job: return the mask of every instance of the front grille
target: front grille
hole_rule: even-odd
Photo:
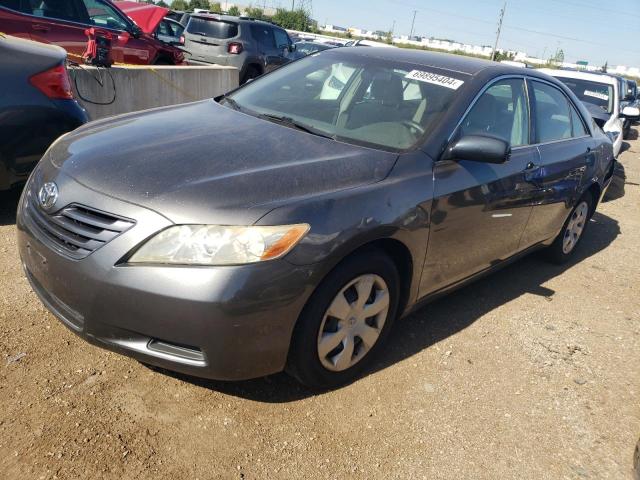
[[[80,259],[84,258],[121,234],[135,224],[132,220],[120,217],[84,206],[72,204],[52,214],[45,213],[37,203],[35,196],[28,191],[25,212],[27,217],[40,235],[41,239],[45,241],[61,253],[75,259]]]

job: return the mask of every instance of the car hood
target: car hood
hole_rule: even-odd
[[[169,11],[169,9],[145,3],[139,3],[131,1],[115,1],[115,5],[137,24],[142,29],[144,33],[150,34],[154,32],[161,20],[166,16]]]
[[[52,170],[46,177],[53,178],[59,172],[95,191],[154,210],[176,223],[252,224],[276,206],[313,196],[351,188],[383,180],[397,160],[397,154],[342,143],[276,124],[221,106],[211,99],[199,102],[114,117],[90,123],[59,139],[49,152],[45,170]]]

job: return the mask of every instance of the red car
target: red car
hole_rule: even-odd
[[[114,62],[134,64],[184,64],[184,54],[180,49],[160,41],[151,33],[147,33],[109,0],[0,0],[0,30],[7,34],[42,42],[58,45],[66,49],[72,59],[78,60],[85,50],[88,39],[85,33],[85,29],[93,27],[108,31],[112,34],[112,58]]]

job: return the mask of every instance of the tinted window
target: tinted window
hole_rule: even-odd
[[[244,112],[255,115],[264,114],[288,118],[313,130],[343,142],[382,147],[388,150],[404,150],[416,145],[433,127],[447,110],[465,76],[456,72],[437,73],[424,70],[428,67],[366,57],[345,60],[341,57],[328,55],[304,58],[246,85],[230,96]],[[405,98],[408,89],[411,93]]]
[[[85,6],[87,10],[91,24],[101,27],[118,30],[125,30],[129,27],[127,23],[118,13],[114,8],[107,4],[97,0],[83,0]]]
[[[224,39],[236,37],[238,34],[238,25],[233,22],[220,21],[212,19],[206,19],[192,16],[185,30],[189,33],[209,37]]]
[[[23,2],[21,10],[32,15],[42,17],[52,18],[82,23],[89,23],[89,19],[86,7],[82,2],[78,2],[66,0],[23,0]]]
[[[24,10],[21,6],[21,0],[0,0],[0,6],[18,11],[23,10]]]
[[[166,19],[162,20],[157,29],[157,33],[161,35],[173,37],[179,37],[184,29],[181,25],[176,22],[172,22]]]
[[[465,119],[462,124],[462,134],[489,135],[500,138],[508,142],[513,146],[520,146],[529,144],[529,118],[527,98],[523,79],[510,79],[497,82],[487,89],[479,98]]]
[[[588,133],[585,126],[581,116],[572,105],[571,108],[571,119],[573,131],[573,137],[579,137],[587,135]]]
[[[535,103],[535,115],[537,138],[537,143],[543,143],[570,138],[572,137],[569,105],[567,99],[561,91],[549,85],[534,81],[532,84]]]
[[[268,27],[260,25],[251,25],[251,31],[254,38],[258,43],[260,47],[267,49],[273,49],[276,47],[272,29]]]
[[[280,49],[287,48],[290,44],[290,40],[286,32],[282,30],[278,29],[274,29],[274,32],[276,44],[278,49]]]

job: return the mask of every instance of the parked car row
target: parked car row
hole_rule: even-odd
[[[617,157],[622,148],[623,138],[627,137],[632,122],[640,120],[640,110],[638,103],[638,95],[632,84],[622,77],[604,74],[581,71],[557,69],[540,69],[545,73],[557,78],[565,84],[588,109],[594,122],[610,136],[613,142],[614,154]]]
[[[80,59],[86,49],[88,39],[85,30],[93,27],[109,33],[114,39],[111,44],[113,62],[136,64],[216,64],[233,66],[239,68],[241,84],[295,59],[327,47],[321,44],[302,43],[300,52],[296,52],[296,47],[285,30],[271,23],[244,17],[237,17],[200,12],[172,12],[168,9],[153,4],[128,1],[92,0],[44,0],[35,5],[25,0],[0,0],[0,22],[5,33],[15,36],[61,46],[73,57]]]
[[[594,123],[588,102],[610,115],[619,111],[619,84],[599,76],[600,87],[580,77],[558,77],[483,60],[421,51],[374,47],[327,49],[292,62],[219,98],[104,119],[64,135],[47,151],[24,188],[17,215],[18,247],[27,277],[40,299],[69,329],[90,342],[151,364],[201,377],[238,381],[285,370],[307,386],[327,388],[355,380],[384,348],[394,321],[426,302],[489,273],[534,250],[544,249],[551,260],[564,263],[576,252],[612,176],[615,164],[612,140]],[[274,53],[291,53],[289,38],[268,23],[198,14],[192,15],[185,31],[186,44],[199,43],[198,56],[227,55],[235,43],[243,67],[264,52],[263,37]]]

